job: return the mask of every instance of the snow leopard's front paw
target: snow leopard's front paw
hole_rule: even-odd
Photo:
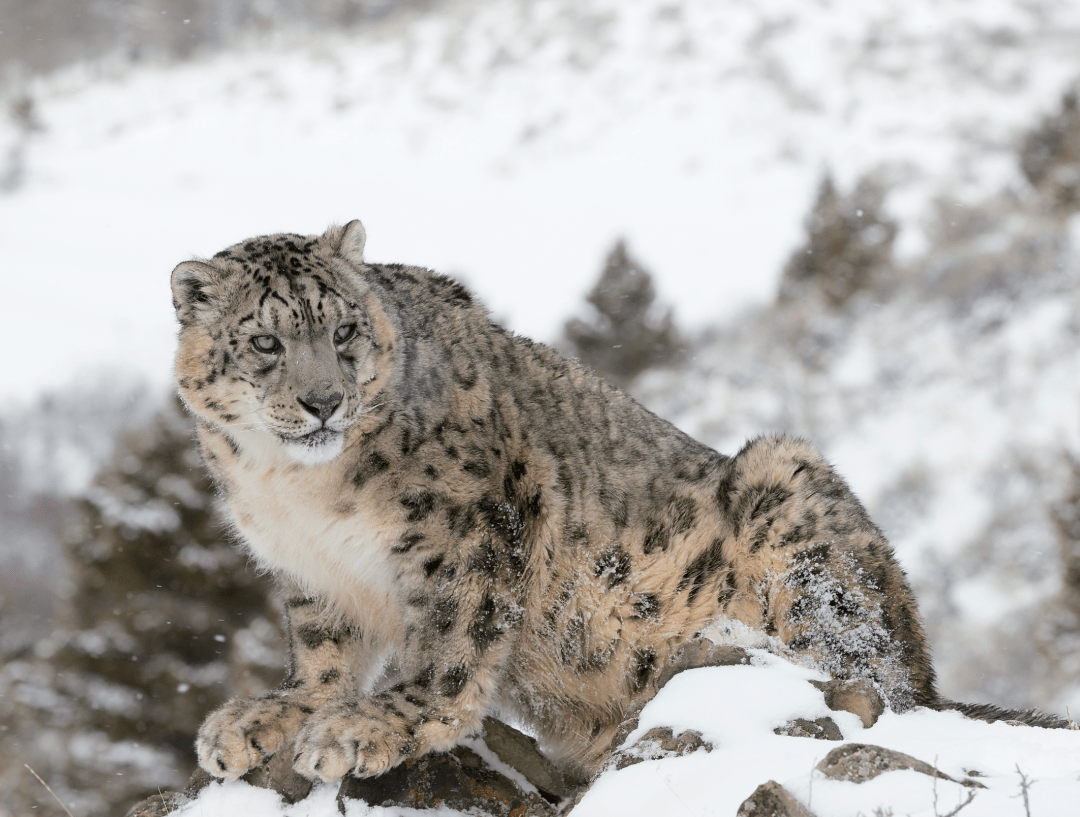
[[[307,721],[297,737],[294,768],[300,774],[311,779],[335,780],[350,772],[357,777],[375,777],[392,768],[417,751],[416,728],[403,714],[377,705],[369,699],[336,701],[321,708]]]
[[[290,700],[269,696],[264,698],[239,698],[231,700],[209,715],[199,730],[196,741],[196,750],[200,766],[214,776],[234,780],[268,759],[290,743],[310,713],[310,709]]]

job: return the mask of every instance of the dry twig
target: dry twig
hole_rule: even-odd
[[[964,802],[958,804],[956,808],[944,815],[940,815],[940,817],[953,817],[973,801],[976,793],[974,790],[969,790],[967,798]]]
[[[1034,780],[1029,780],[1020,769],[1017,763],[1015,767],[1021,781],[1020,785],[1025,811],[1026,817],[1031,817],[1028,792],[1030,788],[1034,783]]]
[[[970,790],[966,800],[958,804],[954,809],[943,815],[939,814],[938,807],[937,789],[938,771],[937,765],[939,757],[935,756],[934,764],[933,785],[933,805],[935,817],[955,817],[959,812],[973,801],[976,791]]]
[[[60,798],[51,788],[29,765],[24,763],[24,765],[33,775],[57,801],[68,815],[70,817],[74,817],[70,811]]]

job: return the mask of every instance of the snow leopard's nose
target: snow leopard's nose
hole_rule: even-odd
[[[341,403],[343,398],[343,392],[321,392],[317,390],[313,390],[302,398],[298,396],[297,401],[307,412],[324,422],[329,418]]]

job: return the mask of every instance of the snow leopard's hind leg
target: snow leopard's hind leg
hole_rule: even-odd
[[[737,563],[743,563],[741,603],[736,599],[731,612],[782,640],[791,650],[808,656],[834,678],[867,678],[877,683],[893,709],[901,711],[916,705],[933,705],[937,700],[929,648],[911,588],[887,541],[842,478],[807,442],[784,435],[753,439],[729,462],[718,492],[721,506],[733,529],[732,551]]]

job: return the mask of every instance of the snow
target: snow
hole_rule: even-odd
[[[969,720],[956,713],[917,709],[901,714],[886,711],[875,725],[867,730],[855,714],[827,710],[822,693],[807,682],[826,677],[763,651],[752,650],[752,665],[700,669],[677,674],[643,710],[638,727],[625,742],[630,746],[652,727],[670,726],[675,734],[694,728],[714,747],[681,757],[650,760],[602,774],[572,813],[577,817],[594,817],[675,814],[731,816],[758,785],[774,779],[820,817],[849,817],[858,813],[871,816],[878,807],[891,808],[894,814],[927,817],[945,813],[964,800],[971,789],[908,770],[887,772],[863,784],[828,779],[814,767],[841,743],[775,735],[773,730],[795,718],[832,717],[848,742],[875,745],[903,752],[934,766],[958,781],[974,774],[983,786],[962,813],[967,817],[1022,814],[1018,769],[1031,780],[1031,814],[1041,817],[1074,817],[1080,797],[1080,731],[1043,729]],[[256,813],[269,817],[329,817],[337,814],[335,785],[320,785],[303,802],[287,807],[272,793],[239,781],[210,786],[193,802],[176,812],[177,817],[227,817],[239,813]],[[411,809],[371,807],[352,802],[347,816],[404,817],[422,813]],[[459,814],[446,809],[423,814]]]
[[[841,2],[611,0],[450,3],[434,13],[346,35],[325,35],[287,46],[259,46],[187,63],[126,71],[84,65],[30,86],[45,132],[26,137],[24,186],[0,198],[0,262],[6,290],[0,313],[0,342],[19,350],[0,371],[0,395],[24,402],[45,388],[138,374],[154,385],[167,385],[174,330],[166,275],[180,259],[211,253],[249,235],[277,231],[319,233],[332,221],[365,220],[371,259],[421,264],[464,276],[514,329],[543,340],[552,340],[597,273],[604,253],[618,235],[626,235],[684,322],[701,327],[770,298],[822,171],[830,167],[842,183],[882,166],[899,187],[890,204],[904,222],[900,244],[910,252],[924,244],[920,224],[928,201],[939,189],[969,197],[1016,179],[1013,145],[1039,112],[1051,109],[1075,72],[1080,8],[1067,0],[1016,2],[845,0]],[[39,295],[43,280],[58,296],[46,306]]]
[[[173,817],[209,817],[244,814],[257,814],[263,817],[337,817],[339,813],[336,804],[336,788],[328,785],[318,785],[306,799],[292,806],[285,805],[274,791],[254,787],[241,781],[226,781],[220,784],[212,784],[205,789],[196,800],[172,812]]]

